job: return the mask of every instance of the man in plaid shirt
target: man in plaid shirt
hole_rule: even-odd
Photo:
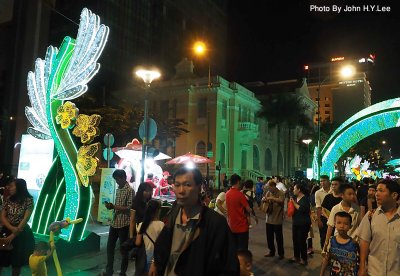
[[[113,220],[110,226],[107,244],[107,261],[106,272],[102,275],[112,276],[113,272],[114,254],[117,240],[119,239],[120,243],[121,244],[128,239],[129,233],[130,214],[130,210],[135,193],[126,180],[126,171],[118,169],[113,172],[113,176],[118,186],[116,194],[115,204],[107,202],[105,204],[106,208],[110,210],[114,210]],[[120,275],[125,275],[128,267],[128,254],[122,254],[121,267]]]

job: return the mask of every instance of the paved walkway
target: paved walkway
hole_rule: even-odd
[[[268,253],[266,242],[265,229],[265,215],[260,211],[256,210],[256,213],[259,218],[259,224],[253,226],[250,232],[249,248],[253,254],[253,269],[254,275],[288,275],[286,276],[294,275],[298,276],[315,275],[319,275],[321,261],[320,250],[314,250],[316,251],[313,257],[309,258],[309,263],[307,267],[301,266],[297,264],[290,264],[287,259],[293,256],[291,232],[291,219],[286,219],[284,223],[284,237],[285,259],[279,261],[277,257],[269,258],[265,258],[264,254]],[[98,252],[77,256],[61,262],[61,267],[63,271],[63,275],[76,276],[97,276],[100,272],[104,270],[106,263],[106,247],[108,227],[93,222],[87,226],[97,233],[100,233],[101,239],[101,250]],[[48,268],[48,276],[56,275],[52,259],[47,260]],[[315,238],[313,242],[315,248],[319,248],[319,234],[316,225],[314,228]],[[115,271],[117,276],[120,263],[118,251],[116,252]],[[23,276],[27,276],[31,275],[30,271],[28,267],[24,267],[21,274]],[[128,275],[133,275],[134,269],[134,263],[130,262],[128,270]],[[9,269],[5,269],[2,275],[10,275]]]

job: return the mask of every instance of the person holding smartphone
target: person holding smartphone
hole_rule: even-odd
[[[130,186],[126,179],[126,171],[118,169],[113,172],[113,177],[118,186],[116,194],[115,204],[109,202],[105,202],[106,209],[114,210],[113,220],[110,226],[107,244],[107,260],[106,271],[101,274],[103,275],[112,276],[114,271],[113,268],[115,249],[117,240],[119,239],[121,244],[127,240],[129,236],[130,210],[135,193],[133,189]],[[120,275],[125,275],[128,267],[128,255],[122,255]]]

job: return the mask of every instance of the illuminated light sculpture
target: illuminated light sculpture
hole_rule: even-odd
[[[72,221],[68,218],[64,219],[66,220],[61,221],[57,221],[50,224],[49,229],[50,232],[49,239],[50,246],[53,247],[55,246],[54,233],[58,233],[62,230],[60,229],[66,228],[72,225],[82,222],[83,218],[79,218],[77,219]],[[57,276],[62,276],[62,272],[61,268],[56,249],[54,249],[53,254],[53,258],[57,274]]]
[[[322,158],[322,164],[320,174],[325,174],[329,176],[334,176],[334,165],[345,152],[353,146],[365,138],[375,133],[388,129],[396,127],[400,127],[400,98],[395,98],[375,104],[358,112],[343,123],[331,136],[324,147],[321,152]],[[316,177],[314,165],[313,167],[314,177]],[[315,159],[313,163],[315,165]]]
[[[62,129],[70,128],[74,127],[77,116],[78,116],[79,110],[75,105],[74,103],[67,101],[66,103],[60,106],[57,110],[56,123],[61,125]]]
[[[48,229],[49,223],[67,217],[72,219],[83,218],[83,223],[61,229],[60,237],[68,241],[77,241],[83,239],[87,222],[89,218],[92,200],[88,177],[93,174],[97,166],[97,162],[94,155],[99,148],[99,144],[88,145],[98,133],[99,115],[78,115],[78,110],[73,103],[64,101],[72,100],[84,94],[88,89],[87,84],[99,70],[100,65],[97,61],[101,54],[107,41],[109,31],[108,27],[100,23],[99,17],[84,7],[81,13],[79,29],[76,40],[66,36],[59,49],[49,45],[44,60],[38,58],[35,62],[35,71],[28,73],[27,85],[31,107],[26,107],[25,112],[28,119],[32,126],[28,128],[27,132],[39,139],[53,139],[56,147],[56,155],[38,198],[32,217],[32,230],[38,234],[49,234]],[[79,126],[75,133],[80,137],[83,144],[79,151],[71,135],[71,129],[76,122]]]

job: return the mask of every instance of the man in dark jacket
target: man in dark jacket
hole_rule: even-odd
[[[184,167],[178,170],[174,176],[174,190],[177,199],[167,217],[166,224],[159,236],[155,244],[154,251],[154,259],[149,271],[149,275],[189,275],[193,276],[200,275],[239,275],[239,265],[231,234],[225,218],[209,208],[202,205],[200,201],[200,196],[202,180],[202,175],[198,169],[189,169]]]

